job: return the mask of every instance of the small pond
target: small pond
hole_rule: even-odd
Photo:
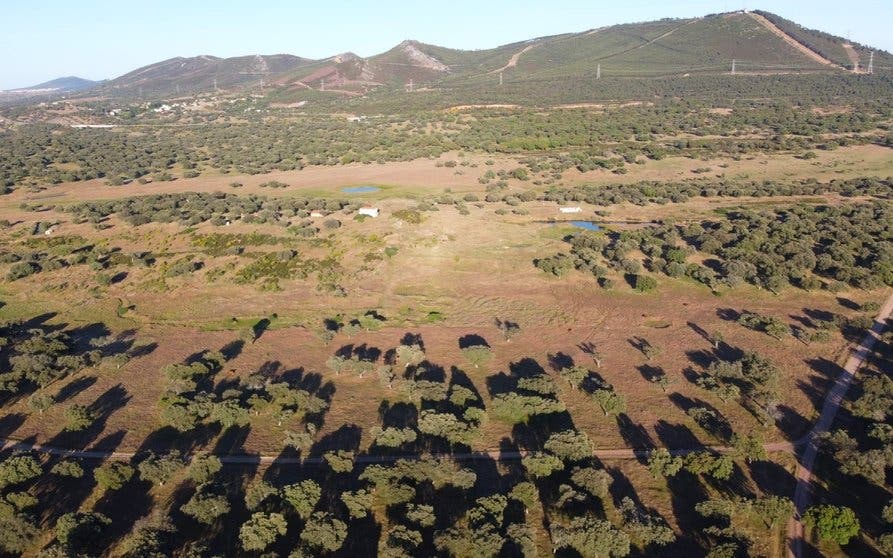
[[[345,187],[341,189],[342,192],[350,194],[354,194],[369,193],[379,191],[380,189],[379,187],[370,185],[360,185],[358,186]]]
[[[570,221],[570,225],[574,227],[592,231],[596,231],[600,230],[600,226],[594,222],[590,221]]]

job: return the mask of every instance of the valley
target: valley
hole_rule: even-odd
[[[477,50],[450,49],[411,40],[367,59],[348,52],[320,60],[293,55],[175,57],[96,84],[70,78],[0,95],[0,554],[12,556],[240,556],[735,557],[888,556],[893,552],[893,430],[893,330],[893,83],[891,55],[758,10],[607,26]]]

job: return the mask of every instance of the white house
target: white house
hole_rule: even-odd
[[[316,210],[314,210],[310,212],[310,217],[313,218],[320,218],[324,216],[323,212]]]
[[[376,207],[364,206],[359,209],[358,213],[361,215],[366,215],[374,218],[379,216],[380,209]]]
[[[576,213],[580,213],[582,212],[582,208],[578,206],[573,206],[575,207],[562,207],[560,208],[560,212],[566,214]]]

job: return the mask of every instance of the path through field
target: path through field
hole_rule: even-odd
[[[825,399],[820,416],[807,436],[806,446],[795,474],[797,483],[794,496],[795,514],[788,523],[789,557],[802,558],[804,529],[802,521],[803,514],[810,504],[811,496],[811,482],[814,466],[818,451],[818,436],[828,431],[857,371],[870,355],[873,347],[885,327],[887,321],[893,311],[893,294],[892,293],[879,312],[872,327],[846,362],[840,374]]]

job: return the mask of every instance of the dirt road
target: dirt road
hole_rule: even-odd
[[[853,67],[852,71],[855,73],[862,73],[860,66],[860,58],[858,53],[852,45],[848,43],[842,45]]]
[[[521,50],[513,54],[504,66],[495,70],[491,71],[490,74],[497,74],[516,66],[521,56],[525,53],[539,45],[537,43],[533,43],[526,46]]]
[[[873,347],[883,330],[887,320],[893,312],[893,295],[891,295],[880,310],[872,327],[846,362],[840,374],[825,399],[820,416],[805,440],[806,446],[795,474],[797,483],[794,496],[795,513],[788,525],[789,557],[802,558],[804,529],[802,521],[803,514],[810,504],[811,496],[811,481],[818,448],[817,437],[829,429],[856,373],[871,353]]]
[[[128,461],[138,456],[136,452],[112,452],[59,447],[48,445],[27,443],[0,437],[0,450],[9,451],[36,452],[61,457],[95,460],[109,460]],[[220,461],[227,464],[242,465],[272,464],[281,465],[291,464],[318,465],[326,463],[322,457],[283,457],[271,454],[255,454],[233,455],[219,454]],[[430,454],[435,458],[447,458],[455,461],[468,462],[481,460],[504,461],[516,461],[527,456],[532,452],[525,450],[515,451],[493,450],[487,450],[476,452]],[[650,454],[651,449],[618,448],[614,449],[596,449],[593,456],[603,460],[622,460],[644,458]],[[361,455],[356,457],[355,462],[360,464],[383,463],[392,462],[402,459],[419,459],[419,454],[399,454],[395,455]],[[670,454],[680,456],[707,450],[722,454],[734,452],[734,448],[723,446],[695,446],[697,447],[669,449]],[[764,447],[768,453],[794,452],[805,440],[790,442],[767,443]]]
[[[821,64],[831,66],[842,70],[846,69],[807,47],[785,32],[763,16],[749,11],[749,15],[768,30],[783,40],[788,44],[801,53],[811,59]]]

